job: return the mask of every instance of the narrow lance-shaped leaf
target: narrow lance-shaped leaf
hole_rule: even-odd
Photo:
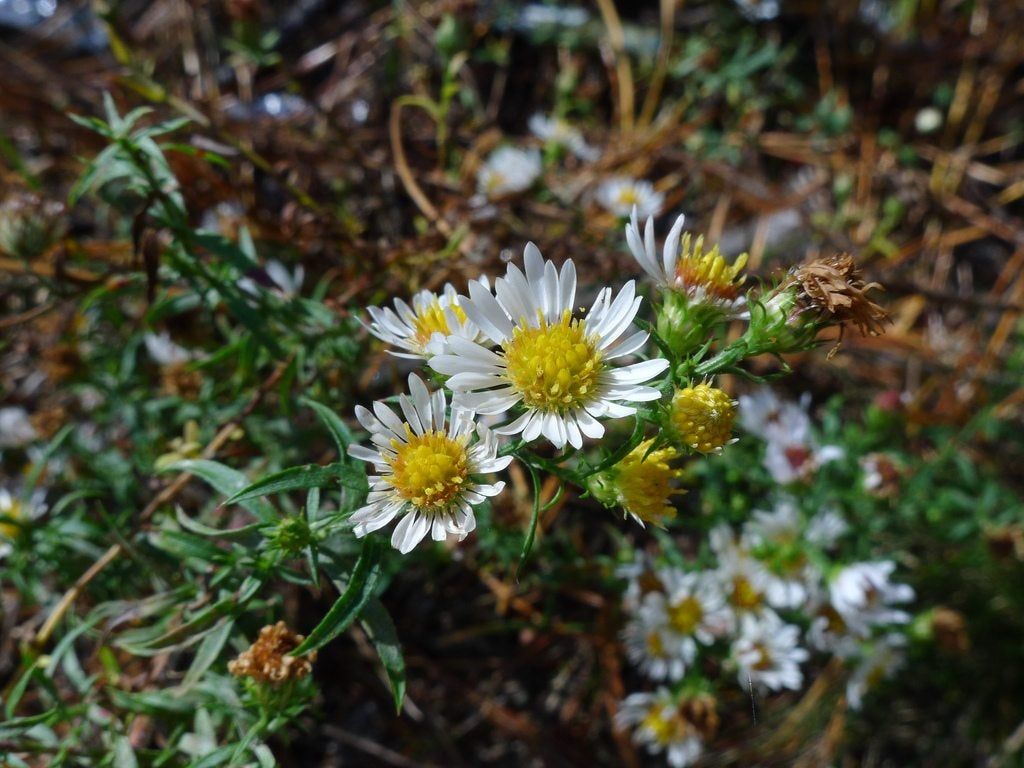
[[[361,624],[367,633],[377,652],[388,678],[397,712],[401,711],[405,693],[406,682],[405,663],[395,626],[388,612],[379,599],[373,598],[368,601],[363,610],[361,617]]]
[[[291,653],[296,656],[305,654],[322,647],[346,630],[359,615],[365,605],[373,595],[380,573],[381,545],[376,536],[367,536],[363,541],[362,549],[345,590],[321,621],[303,642]]]

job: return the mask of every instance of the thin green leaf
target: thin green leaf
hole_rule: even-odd
[[[393,696],[396,712],[400,714],[405,694],[406,683],[405,664],[395,625],[386,609],[379,599],[373,598],[366,603],[360,618],[361,624],[372,642],[387,675]]]
[[[345,465],[337,463],[324,466],[311,464],[302,466],[292,467],[270,475],[246,487],[228,499],[225,503],[237,503],[257,497],[298,490],[306,490],[316,487],[326,487],[338,482],[344,486],[359,490],[365,489],[365,477],[361,478]]]
[[[214,461],[201,459],[188,459],[175,462],[166,467],[161,471],[171,471],[188,472],[201,478],[222,494],[229,497],[238,493],[250,485],[250,479],[239,471]],[[276,522],[277,516],[272,506],[261,500],[240,504],[263,522]]]
[[[372,596],[380,574],[381,546],[377,536],[367,536],[363,541],[362,551],[356,563],[346,588],[325,616],[298,648],[292,651],[292,655],[299,656],[321,648],[347,629],[358,616]]]
[[[327,406],[308,398],[303,398],[300,402],[312,408],[324,425],[330,432],[337,446],[339,453],[339,461],[343,462],[346,460],[348,447],[355,442],[355,437],[350,429],[334,411]]]
[[[234,627],[235,622],[231,619],[226,619],[209,634],[205,637],[196,652],[194,659],[181,684],[180,689],[186,690],[199,681],[202,676],[217,659],[222,651]]]

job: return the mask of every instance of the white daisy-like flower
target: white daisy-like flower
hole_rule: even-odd
[[[283,298],[290,299],[298,296],[301,291],[305,276],[303,265],[298,265],[291,271],[279,261],[271,259],[265,264],[264,271],[271,284],[270,290]],[[262,288],[252,277],[244,277],[237,281],[239,289],[256,296]]]
[[[710,646],[718,636],[728,632],[730,625],[730,612],[720,588],[717,575],[712,572],[693,573],[670,567],[660,576],[665,586],[664,593],[651,593],[646,600],[666,616],[670,638],[680,646],[683,657],[688,665],[692,663],[697,653],[697,643]]]
[[[811,591],[821,580],[821,572],[808,558],[803,545],[805,528],[804,519],[793,499],[784,497],[778,500],[772,511],[755,511],[752,517],[744,526],[741,539],[745,548],[753,552],[773,576],[768,582],[766,595],[769,603],[777,608],[796,608],[806,603]]]
[[[447,349],[446,340],[450,337],[458,337],[468,340],[474,340],[478,334],[477,326],[468,320],[460,305],[460,298],[451,284],[446,284],[440,295],[424,289],[412,298],[411,305],[397,297],[394,302],[394,308],[367,307],[372,322],[363,324],[366,329],[377,338],[404,351],[391,351],[394,356],[406,358],[428,358],[432,355],[443,353]]]
[[[562,118],[551,117],[538,113],[531,117],[528,124],[532,133],[543,141],[553,143],[566,148],[582,160],[589,162],[596,161],[600,156],[599,150],[587,144],[581,132]]]
[[[623,606],[626,611],[633,612],[639,610],[643,600],[649,593],[665,591],[666,587],[662,579],[666,571],[655,566],[653,557],[648,552],[638,551],[634,561],[619,566],[615,572],[616,577],[627,580],[627,587],[622,600]]]
[[[28,498],[24,499],[12,493],[6,488],[0,487],[0,562],[12,551],[12,543],[18,536],[22,528],[46,512],[47,507],[44,501],[45,491],[39,489]]]
[[[812,433],[812,424],[808,414],[809,398],[805,396],[799,404],[781,400],[771,389],[763,388],[750,395],[741,395],[739,399],[740,422],[744,429],[766,441],[764,464],[777,484],[783,485],[807,479],[824,464],[841,459],[845,456],[845,451],[839,446],[819,446]]]
[[[369,476],[370,490],[365,506],[351,514],[355,536],[360,537],[386,526],[397,517],[401,517],[392,535],[391,544],[403,554],[410,552],[428,533],[435,542],[453,537],[461,542],[476,526],[473,506],[501,493],[504,482],[489,484],[478,481],[479,476],[502,470],[508,466],[513,457],[499,457],[497,439],[484,425],[475,423],[470,414],[455,408],[446,430],[446,399],[443,389],[431,394],[418,376],[410,374],[409,393],[398,396],[403,419],[381,401],[375,402],[372,410],[356,406],[356,418],[369,432],[374,448],[357,445],[350,446],[348,453],[354,458],[372,463],[379,474]]]
[[[0,408],[0,449],[7,448],[20,448],[36,440],[38,436],[37,432],[31,422],[28,412],[24,408],[13,406]]]
[[[605,180],[597,189],[595,199],[603,208],[620,217],[627,217],[635,210],[640,217],[658,216],[664,203],[664,194],[656,191],[651,182],[627,177],[615,177]]]
[[[542,161],[540,153],[534,149],[524,150],[509,146],[502,146],[491,153],[477,174],[477,185],[479,193],[490,199],[521,192],[530,188],[542,172]]]
[[[802,686],[803,676],[799,666],[809,658],[809,651],[799,646],[799,628],[785,623],[773,612],[768,611],[758,617],[747,615],[742,617],[739,636],[732,645],[732,658],[738,669],[738,682],[743,689],[753,686],[772,691],[778,691],[784,689],[797,690]]]
[[[616,726],[621,729],[632,728],[634,742],[644,747],[650,755],[664,753],[668,764],[674,768],[684,768],[694,762],[703,751],[703,740],[699,729],[686,718],[679,704],[671,692],[665,688],[660,688],[654,693],[633,693],[621,702],[615,718]]]
[[[188,362],[196,357],[195,353],[175,343],[165,331],[158,334],[146,333],[143,340],[149,355],[154,362],[161,366],[169,366],[182,364]]]
[[[747,614],[757,616],[769,611],[769,594],[772,590],[773,576],[760,561],[754,558],[736,537],[727,523],[713,528],[709,535],[709,543],[718,560],[718,566],[713,572],[733,618],[729,631],[735,631],[740,619]]]
[[[909,585],[892,583],[890,578],[897,565],[892,561],[877,561],[856,563],[845,567],[830,581],[829,590],[832,605],[848,624],[858,625],[903,624],[909,622],[910,616],[907,612],[893,608],[893,604],[907,603],[914,600],[915,592]]]
[[[644,384],[665,370],[669,361],[659,358],[615,368],[612,362],[641,350],[648,338],[646,331],[627,334],[642,302],[630,280],[613,300],[611,289],[603,289],[583,319],[573,318],[577,279],[574,263],[568,259],[559,273],[531,242],[525,249],[525,272],[510,264],[505,277],[495,280],[495,294],[480,284],[470,283],[468,299],[462,299],[463,310],[497,351],[461,337],[448,338],[449,353],[432,357],[429,364],[435,371],[451,377],[447,383],[459,405],[481,415],[500,415],[521,404],[526,412],[494,431],[506,435],[520,434],[529,442],[543,435],[556,446],[582,447],[584,437],[599,438],[605,433],[599,418],[621,418],[636,413],[636,403],[659,399],[660,391]]]
[[[823,549],[831,549],[837,544],[838,540],[850,530],[850,526],[842,514],[833,509],[826,509],[821,511],[807,522],[804,538],[810,543]]]
[[[745,317],[745,297],[740,293],[744,278],[741,273],[746,263],[746,254],[739,255],[730,266],[715,246],[705,253],[703,237],[694,238],[684,230],[685,215],[678,215],[664,243],[662,253],[658,254],[655,237],[653,216],[648,216],[642,235],[638,219],[638,209],[634,207],[625,229],[627,245],[638,264],[660,289],[685,295],[691,303],[711,305],[723,311],[729,317]]]
[[[811,623],[807,631],[806,638],[809,646],[815,650],[846,659],[859,653],[860,642],[867,637],[869,630],[865,625],[849,625],[827,600],[814,599],[814,606],[811,610]]]
[[[777,439],[767,443],[764,458],[764,464],[775,482],[781,485],[786,485],[794,482],[807,480],[824,464],[844,458],[846,453],[842,447],[829,445],[817,446],[812,440],[802,441],[795,440],[792,436],[781,436]]]
[[[671,628],[662,602],[644,601],[624,628],[622,637],[627,657],[647,678],[657,681],[666,680],[674,682],[680,680],[694,657],[696,648],[690,648],[679,642]]]
[[[868,652],[855,669],[847,683],[846,692],[847,701],[851,709],[858,710],[862,708],[864,696],[881,681],[892,676],[905,663],[905,653],[906,637],[891,632],[872,643]]]

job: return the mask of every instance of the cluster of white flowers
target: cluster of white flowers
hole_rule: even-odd
[[[623,602],[628,619],[622,636],[628,658],[645,677],[662,686],[656,694],[633,694],[623,703],[618,722],[634,728],[635,740],[653,753],[664,752],[673,768],[688,765],[701,753],[703,735],[695,723],[687,723],[687,702],[693,691],[708,687],[701,672],[711,667],[731,671],[737,685],[754,696],[803,687],[805,666],[814,651],[844,659],[855,666],[847,688],[849,706],[859,708],[869,684],[896,670],[904,637],[894,630],[909,621],[910,615],[898,607],[914,599],[911,587],[891,582],[895,562],[857,562],[845,566],[832,562],[841,539],[849,530],[842,515],[829,508],[806,516],[792,497],[782,496],[771,510],[754,512],[738,532],[725,523],[710,531],[707,566],[699,571],[657,564],[643,554],[618,572],[628,582]],[[699,664],[702,655],[717,659],[721,664]]]
[[[477,172],[477,197],[473,199],[479,204],[524,192],[535,184],[543,172],[543,159],[538,148],[502,145],[490,153]],[[615,176],[603,180],[593,192],[592,199],[604,209],[619,217],[628,217],[634,209],[642,216],[657,216],[662,210],[666,197],[648,181],[625,176]],[[601,159],[600,150],[588,144],[579,129],[561,117],[534,114],[529,121],[530,132],[547,145],[563,148],[583,162],[592,163]]]
[[[764,464],[777,484],[783,485],[809,479],[823,464],[844,458],[844,452],[841,447],[832,445],[819,445],[812,432],[812,425],[808,410],[809,401],[805,398],[799,404],[782,400],[770,389],[762,388],[749,395],[743,395],[739,398],[741,424],[746,431],[765,441]]]
[[[401,417],[382,402],[356,410],[359,421],[369,432],[374,447],[352,446],[351,456],[372,463],[379,474],[370,477],[371,492],[366,504],[352,516],[359,537],[399,519],[391,543],[404,554],[430,533],[434,540],[463,539],[475,526],[473,507],[501,491],[503,483],[485,483],[480,477],[505,468],[512,459],[500,456],[500,437],[519,436],[528,443],[542,436],[555,446],[581,448],[585,439],[604,435],[602,420],[634,415],[638,404],[660,398],[660,391],[646,383],[666,370],[667,359],[625,362],[643,349],[649,334],[631,329],[642,302],[631,280],[617,292],[603,287],[589,308],[578,313],[576,265],[569,259],[558,270],[531,242],[525,249],[523,270],[512,263],[502,278],[469,282],[467,297],[448,285],[440,295],[424,290],[409,304],[396,299],[394,309],[370,308],[369,332],[397,349],[392,354],[426,360],[433,371],[448,378],[444,385],[453,393],[449,426],[445,429],[447,398],[443,390],[431,393],[415,374],[409,378],[409,394],[399,397]],[[485,415],[491,428],[476,420]]]

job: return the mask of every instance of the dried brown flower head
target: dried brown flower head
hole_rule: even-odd
[[[700,734],[703,739],[707,741],[713,738],[719,727],[719,717],[717,713],[717,703],[715,698],[710,695],[703,694],[682,699],[680,703],[680,713]]]
[[[263,627],[260,631],[259,636],[252,646],[228,664],[229,673],[237,677],[249,677],[261,682],[278,684],[303,678],[311,672],[312,664],[316,657],[316,651],[302,657],[286,655],[301,643],[305,636],[292,632],[282,620],[275,624]]]
[[[967,631],[967,622],[961,613],[952,609],[941,606],[935,609],[932,615],[931,627],[938,646],[943,650],[952,654],[964,654],[970,649],[970,641]]]
[[[788,286],[796,286],[798,292],[797,301],[801,311],[812,311],[827,322],[844,328],[846,324],[854,324],[863,335],[879,335],[884,331],[884,325],[889,319],[883,308],[868,297],[867,293],[873,289],[881,289],[881,285],[875,282],[866,283],[851,254],[843,253],[809,262],[793,269],[785,282]]]

